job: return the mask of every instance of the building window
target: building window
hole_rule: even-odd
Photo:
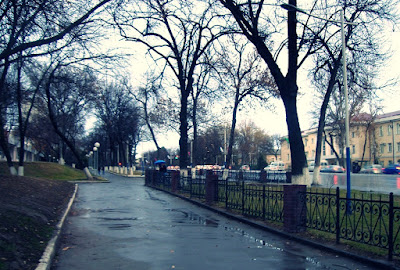
[[[355,145],[352,145],[352,154],[355,154]]]
[[[384,152],[385,144],[380,144],[380,153],[383,154]]]
[[[390,123],[387,127],[387,133],[389,137],[392,133],[392,126]]]
[[[290,161],[290,157],[288,153],[287,156],[287,161]]]
[[[352,138],[355,138],[355,132],[352,132]]]
[[[309,139],[305,139],[304,142],[305,146],[307,146],[308,140]]]
[[[322,147],[323,147],[322,151],[322,155],[325,156],[326,154],[326,144],[324,140]]]
[[[312,144],[314,144],[314,138],[312,138],[311,141]]]
[[[388,151],[390,154],[393,150],[392,147],[392,143],[388,143]]]
[[[379,129],[379,136],[382,137],[383,135],[383,126],[380,126]]]
[[[396,132],[398,136],[400,133],[400,125],[398,122],[396,125]]]
[[[308,152],[306,150],[305,155],[307,159],[308,157]]]
[[[397,152],[400,152],[400,142],[397,142]]]
[[[333,155],[334,153],[332,146],[330,149],[332,149],[330,151],[330,155]]]

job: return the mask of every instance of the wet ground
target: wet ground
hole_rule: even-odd
[[[138,270],[151,269],[296,269],[374,269],[362,263],[303,245],[231,220],[167,194],[144,186],[143,179],[127,178],[106,174],[111,183],[105,184],[80,184],[78,196],[71,214],[68,218],[58,256],[52,269],[134,269]]]

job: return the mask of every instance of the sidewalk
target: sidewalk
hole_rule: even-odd
[[[332,253],[300,243],[291,238],[284,237],[249,225],[249,221],[237,219],[241,222],[224,217],[227,213],[216,213],[202,207],[196,207],[191,203],[157,190],[143,186],[143,180],[139,178],[129,178],[108,174],[110,185],[81,184],[79,189],[78,196],[67,222],[61,245],[53,269],[134,269],[138,270],[153,269],[263,269],[341,269],[382,269],[382,265],[378,267],[344,257],[340,254]],[[208,208],[215,211],[219,209]]]

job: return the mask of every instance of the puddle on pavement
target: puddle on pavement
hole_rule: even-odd
[[[239,234],[245,238],[247,238],[249,242],[253,242],[256,244],[253,248],[262,248],[266,247],[266,248],[288,253],[292,256],[302,257],[304,260],[314,265],[318,266],[321,264],[320,263],[316,258],[307,256],[301,255],[301,248],[295,245],[293,245],[292,241],[287,240],[283,239],[275,240],[278,242],[283,243],[284,247],[280,247],[275,244],[253,236],[244,230],[237,227],[234,227],[224,226],[224,229],[229,232],[232,232],[236,234]]]
[[[290,255],[295,256],[302,257],[306,261],[318,266],[320,263],[315,258],[302,255],[298,252],[295,251],[297,247],[287,241],[283,239],[282,240],[276,239],[275,241],[278,243],[284,243],[280,246],[276,244],[276,243],[259,238],[252,235],[246,231],[238,227],[225,226],[222,228],[226,231],[241,235],[244,238],[250,243],[254,243],[255,245],[251,247],[260,249],[265,248],[287,253],[292,254]],[[200,225],[205,226],[220,227],[219,220],[204,217],[189,211],[186,211],[182,209],[169,209],[165,209],[165,211],[173,212],[182,214],[174,219],[175,224],[190,225]]]
[[[110,229],[113,230],[124,230],[132,227],[132,225],[128,224],[111,224],[113,225],[106,224],[102,224],[104,225]]]
[[[182,219],[178,219],[174,220],[175,223],[182,224],[189,224],[193,225],[193,224],[206,226],[215,227],[219,227],[218,220],[203,217],[192,212],[187,212],[181,209],[165,209],[166,211],[173,212],[181,213],[183,215]]]
[[[102,217],[98,217],[97,219],[109,221],[130,221],[137,220],[140,218],[134,217],[130,217],[114,218]]]

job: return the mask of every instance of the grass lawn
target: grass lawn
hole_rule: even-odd
[[[53,180],[63,180],[67,181],[74,180],[82,180],[86,179],[86,176],[82,170],[75,169],[68,166],[64,166],[56,163],[44,162],[25,162],[24,165],[24,173],[26,177],[31,177],[48,179]],[[10,175],[8,167],[6,162],[0,162],[0,175]]]

